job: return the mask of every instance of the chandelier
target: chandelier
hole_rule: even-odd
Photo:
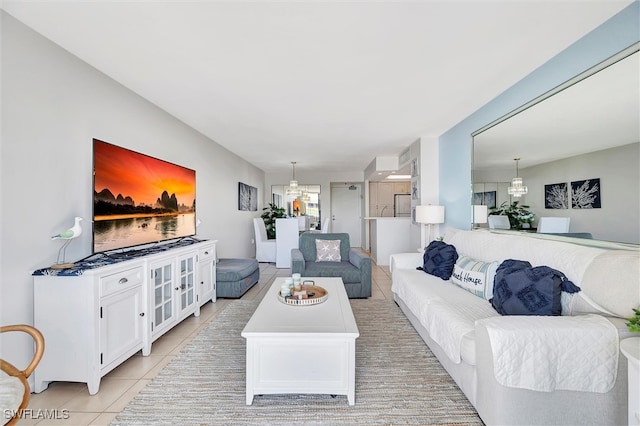
[[[298,183],[296,179],[295,178],[295,166],[296,162],[291,162],[293,169],[292,179],[289,184],[289,186],[286,191],[287,196],[297,197],[301,195],[302,193],[301,189],[298,187]]]
[[[513,178],[511,184],[508,188],[508,194],[513,196],[517,198],[528,193],[528,189],[526,185],[524,187],[522,178],[518,177],[518,162],[521,158],[513,158],[516,162],[516,177]]]

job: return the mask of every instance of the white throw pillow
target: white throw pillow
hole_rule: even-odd
[[[316,239],[316,250],[317,254],[316,258],[316,262],[341,262],[340,245],[340,240],[328,240]]]
[[[450,279],[454,284],[470,292],[479,297],[489,300],[493,297],[493,287],[496,270],[499,265],[497,261],[491,262],[484,262],[465,256],[461,256],[457,261]]]

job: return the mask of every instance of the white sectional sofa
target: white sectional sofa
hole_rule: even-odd
[[[627,371],[626,360],[619,350],[619,340],[632,336],[625,324],[626,318],[633,315],[632,308],[640,307],[640,252],[633,250],[613,250],[552,240],[534,236],[448,229],[443,241],[454,246],[458,254],[486,262],[514,259],[529,261],[532,266],[548,266],[561,272],[582,290],[576,294],[562,293],[562,316],[542,316],[500,315],[487,300],[445,280],[416,269],[424,262],[422,253],[395,254],[391,256],[392,289],[395,300],[429,347],[477,410],[483,421],[488,425],[543,424],[587,425],[627,425]]]

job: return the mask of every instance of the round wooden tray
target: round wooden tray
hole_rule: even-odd
[[[309,297],[306,299],[299,299],[293,295],[291,296],[283,297],[280,291],[278,291],[278,299],[283,303],[288,305],[299,306],[305,306],[318,304],[322,303],[327,300],[328,296],[327,290],[319,286],[306,284],[301,286],[301,291],[305,291],[314,293],[314,295]],[[294,291],[292,288],[292,292]]]

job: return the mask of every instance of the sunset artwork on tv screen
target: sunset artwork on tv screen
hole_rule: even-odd
[[[93,252],[101,252],[188,236],[195,234],[195,184],[195,171],[190,169],[94,139],[93,143],[94,157],[94,187]]]

